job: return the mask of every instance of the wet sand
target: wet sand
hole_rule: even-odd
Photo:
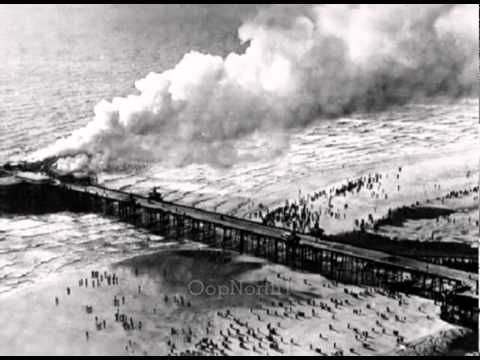
[[[0,354],[5,355],[163,355],[188,353],[242,355],[317,355],[321,354],[370,355],[397,352],[405,346],[398,343],[401,336],[404,344],[433,335],[440,338],[450,331],[460,329],[439,319],[439,306],[428,300],[413,296],[385,294],[382,290],[334,283],[319,275],[298,272],[279,265],[270,264],[261,259],[206,249],[169,250],[130,259],[105,268],[90,268],[66,273],[18,290],[0,296],[0,314],[5,324],[0,341]],[[118,285],[106,280],[114,274],[118,277]],[[92,271],[98,271],[98,278],[92,279]],[[92,306],[92,312],[87,314],[87,306]],[[120,320],[122,314],[126,315],[124,321]]]

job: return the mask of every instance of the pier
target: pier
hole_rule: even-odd
[[[62,182],[47,178],[20,175],[0,178],[0,210],[19,212],[39,212],[60,211],[91,212],[116,218],[168,238],[177,239],[187,239],[218,248],[249,254],[305,271],[321,274],[333,280],[349,283],[380,287],[424,296],[442,302],[442,309],[450,312],[449,319],[461,319],[457,321],[474,327],[478,322],[478,275],[464,271],[399,255],[331,241],[304,234],[293,235],[286,230],[231,216],[116,190],[109,189],[98,185],[86,185]]]

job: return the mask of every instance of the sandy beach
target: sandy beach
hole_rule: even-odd
[[[435,337],[438,352],[445,340],[463,336],[469,331],[446,323],[438,318],[439,307],[431,301],[414,296],[385,294],[382,290],[333,283],[320,275],[297,272],[283,266],[270,264],[261,259],[206,249],[191,249],[167,250],[126,260],[104,268],[72,271],[2,295],[0,299],[0,312],[5,324],[0,343],[1,355],[166,355],[170,354],[285,355],[363,355],[390,354],[415,350],[408,345],[426,337]],[[426,354],[425,347],[417,346],[418,353]]]

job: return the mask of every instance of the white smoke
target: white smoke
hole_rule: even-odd
[[[139,94],[100,102],[95,106],[93,119],[88,125],[33,155],[35,159],[52,156],[70,156],[82,152],[93,156],[60,162],[56,165],[71,172],[80,168],[105,169],[120,161],[160,161],[176,165],[206,163],[218,166],[228,166],[243,159],[236,150],[236,140],[257,133],[287,134],[287,128],[302,126],[322,116],[336,116],[351,112],[379,110],[394,104],[401,104],[414,99],[440,95],[455,97],[470,95],[478,89],[478,5],[335,5],[283,6],[265,7],[252,19],[245,22],[238,31],[240,40],[249,44],[244,54],[231,53],[225,58],[193,51],[186,54],[175,67],[162,73],[151,73],[134,84]],[[288,136],[278,135],[272,138],[273,152],[288,145]],[[255,158],[254,154],[248,154],[247,159]]]

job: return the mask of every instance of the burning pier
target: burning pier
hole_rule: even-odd
[[[335,280],[351,283],[384,287],[391,290],[418,294],[441,302],[444,319],[474,327],[478,327],[478,275],[436,264],[344,243],[329,241],[303,234],[293,235],[285,230],[238,218],[165,201],[158,197],[146,197],[106,188],[88,181],[67,181],[45,174],[4,170],[0,174],[0,211],[18,213],[40,213],[61,211],[92,212],[114,217],[168,238],[193,240],[214,247],[231,250],[265,258],[273,262],[286,265],[306,271],[319,273]]]

